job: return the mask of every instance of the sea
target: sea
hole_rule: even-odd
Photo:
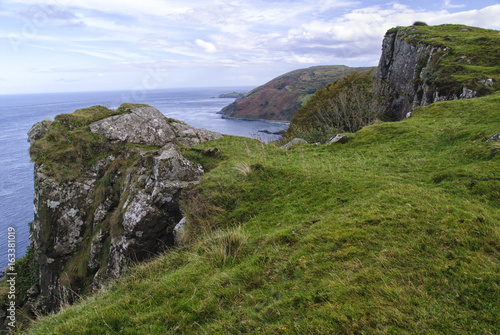
[[[225,134],[255,138],[267,142],[278,139],[279,135],[270,134],[288,128],[288,122],[254,121],[224,119],[218,113],[222,108],[232,103],[235,99],[219,98],[220,94],[234,92],[246,93],[252,87],[219,87],[215,88],[196,88],[137,91],[115,91],[63,93],[0,95],[0,270],[8,266],[8,242],[15,238],[16,260],[24,255],[29,244],[29,224],[33,219],[33,204],[34,184],[33,180],[34,166],[30,159],[28,151],[27,133],[34,123],[44,120],[53,120],[57,114],[70,113],[78,109],[98,105],[102,105],[115,110],[123,102],[146,103],[160,110],[165,116],[183,121],[197,128],[203,128]],[[16,232],[9,235],[9,229]]]

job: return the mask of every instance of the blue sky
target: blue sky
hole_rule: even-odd
[[[1,0],[0,5],[0,94],[114,90],[143,90],[178,87],[253,86],[260,85],[281,74],[295,69],[318,65],[374,66],[379,62],[383,34],[391,27],[409,25],[418,20],[429,24],[458,23],[487,28],[500,29],[500,4],[498,0],[433,0],[409,1],[279,0],[42,0]]]

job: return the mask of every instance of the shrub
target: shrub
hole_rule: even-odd
[[[413,24],[413,26],[428,26],[428,24],[422,21],[415,21]]]
[[[365,126],[373,123],[382,111],[378,96],[375,92],[375,78],[371,73],[365,74],[356,72],[346,76],[342,79],[330,84],[323,89],[318,91],[303,107],[296,111],[285,137],[296,137],[296,133],[301,133],[302,138],[311,137],[315,141],[324,141],[330,136],[335,133],[355,132]],[[307,136],[309,132],[312,136]]]

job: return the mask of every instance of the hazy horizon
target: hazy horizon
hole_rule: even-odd
[[[388,29],[397,26],[407,26],[416,21],[423,21],[431,25],[449,23],[499,29],[500,5],[496,0],[471,1],[467,0],[413,1],[382,2],[370,0],[355,1],[333,0],[241,0],[237,1],[221,0],[210,1],[146,0],[139,2],[128,0],[41,0],[4,0],[0,5],[0,94],[74,93],[79,92],[246,86],[257,87],[280,75],[296,69],[320,65],[377,66],[379,59],[383,36]]]

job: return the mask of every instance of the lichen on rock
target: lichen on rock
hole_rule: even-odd
[[[71,303],[81,294],[104,287],[108,278],[116,278],[128,268],[132,262],[144,260],[174,245],[174,228],[182,218],[180,207],[180,194],[183,188],[199,183],[203,174],[202,166],[183,157],[178,145],[194,145],[208,140],[220,138],[222,134],[192,127],[183,122],[167,118],[155,108],[143,105],[137,106],[128,104],[120,112],[106,111],[104,107],[78,111],[76,115],[67,114],[51,123],[39,123],[30,130],[31,151],[35,166],[34,220],[30,225],[32,231],[31,242],[39,268],[39,283],[31,290],[30,305],[36,313],[49,313],[66,304]],[[79,159],[69,161],[63,152],[69,152]],[[77,169],[78,173],[63,174],[58,171]],[[104,118],[98,119],[93,111],[98,111]]]

